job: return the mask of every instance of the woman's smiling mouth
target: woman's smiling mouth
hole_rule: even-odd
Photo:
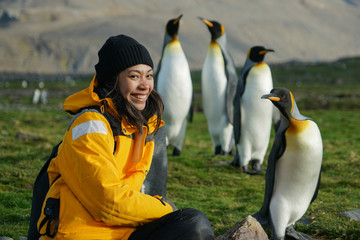
[[[131,96],[140,101],[146,101],[147,100],[147,96],[149,95],[145,94],[132,94]]]

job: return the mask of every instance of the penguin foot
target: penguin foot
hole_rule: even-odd
[[[285,239],[288,240],[313,240],[313,238],[308,235],[307,235],[303,233],[297,232],[294,228],[292,224],[291,226],[287,227],[286,230],[286,234]]]
[[[231,155],[231,157],[234,153],[234,151],[235,150],[231,149],[228,151],[224,151],[221,146],[222,145],[217,145],[215,148],[215,156],[218,155],[226,156]]]
[[[258,175],[261,171],[261,167],[260,160],[256,159],[250,161],[252,168],[253,172],[257,173]]]
[[[181,153],[181,149],[180,151],[179,149],[175,147],[173,150],[172,156],[180,156]]]
[[[255,175],[258,173],[249,170],[248,165],[244,166],[242,166],[243,172],[250,175]]]
[[[215,148],[215,155],[221,155],[222,153],[222,149],[221,145],[217,145]]]
[[[254,168],[254,166],[252,162],[253,160],[251,161],[252,171],[249,170],[248,165],[244,166],[242,166],[243,172],[250,175],[257,175],[259,174],[261,170],[256,170],[258,169]]]

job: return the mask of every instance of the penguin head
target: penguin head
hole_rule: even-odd
[[[180,20],[183,15],[182,14],[177,18],[169,20],[166,26],[166,32],[169,36],[173,38],[177,36],[178,34],[179,27],[180,23]]]
[[[212,21],[204,19],[205,18],[197,17],[206,24],[211,34],[211,40],[215,41],[217,39],[222,36],[225,32],[225,29],[223,25],[216,21]]]
[[[270,52],[274,52],[274,50],[270,49],[266,49],[265,47],[261,46],[254,46],[248,50],[248,55],[247,53],[248,58],[254,62],[262,62],[264,59],[266,53]]]
[[[269,99],[280,111],[283,115],[289,119],[291,116],[295,102],[293,95],[291,91],[285,88],[275,88],[271,90],[270,94],[263,95],[261,98],[264,99]]]

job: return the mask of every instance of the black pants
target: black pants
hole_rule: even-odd
[[[137,228],[137,230],[130,235],[129,240],[176,240],[211,240],[215,239],[214,234],[209,221],[205,215],[205,214],[198,210],[189,208],[185,208],[171,213],[166,215],[161,218]]]

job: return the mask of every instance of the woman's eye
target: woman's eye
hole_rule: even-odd
[[[129,78],[134,79],[138,78],[137,77],[137,75],[130,75]]]
[[[149,79],[152,79],[153,78],[153,74],[151,74],[147,75],[148,80]]]

